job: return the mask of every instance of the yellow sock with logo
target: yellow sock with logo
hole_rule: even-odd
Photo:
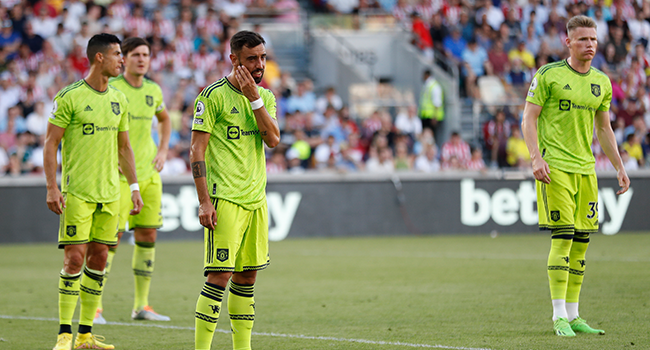
[[[103,271],[98,271],[85,267],[81,278],[80,289],[80,297],[81,301],[80,314],[80,320],[79,324],[85,326],[92,326],[99,301],[100,300],[103,288]]]
[[[573,242],[570,253],[570,261],[566,299],[567,303],[578,303],[585,272],[586,262],[585,258],[587,249],[589,244],[589,233],[576,233],[574,236]],[[576,306],[576,310],[569,315],[570,320],[575,319],[578,315]]]
[[[554,320],[560,317],[567,318],[564,302],[566,299],[567,286],[569,271],[569,259],[573,238],[573,229],[557,229],[552,231],[552,240],[551,249],[548,257],[547,268],[551,297],[553,304]],[[562,303],[557,302],[560,299]]]
[[[225,288],[217,285],[206,282],[201,292],[197,301],[195,316],[195,350],[210,350],[214,333],[218,320]]]
[[[237,284],[231,280],[230,283],[228,299],[228,309],[230,316],[231,327],[232,331],[233,347],[234,350],[251,350],[251,337],[255,314],[254,289],[254,285],[249,285]]]
[[[109,247],[109,249],[107,257],[106,266],[104,272],[103,285],[105,289],[105,287],[107,282],[107,278],[109,274],[112,267],[114,257],[116,253],[116,247]],[[104,296],[100,297],[98,305],[98,309],[103,309],[103,297]]]
[[[136,240],[132,261],[132,266],[134,275],[135,287],[134,310],[140,311],[146,306],[148,306],[148,299],[152,276],[154,268],[155,258],[155,242],[137,242]]]
[[[65,270],[61,270],[59,282],[59,320],[61,327],[60,333],[72,333],[71,330],[72,319],[80,293],[80,280],[81,272],[74,275],[66,273]]]

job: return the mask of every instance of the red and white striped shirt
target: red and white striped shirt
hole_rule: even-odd
[[[471,159],[467,162],[466,166],[467,170],[479,171],[485,169],[485,163],[482,158],[481,160],[480,158],[475,160]]]
[[[205,73],[215,68],[218,60],[220,60],[220,55],[216,52],[208,53],[204,55],[196,54],[192,55],[192,60],[196,68],[200,70]]]
[[[33,53],[26,58],[25,59],[21,58],[16,59],[16,64],[19,70],[24,71],[22,72],[37,71],[39,62],[43,60],[43,54],[40,52],[36,53]]]
[[[123,4],[114,4],[110,5],[110,9],[111,9],[113,13],[113,17],[124,19],[129,18],[131,13],[130,6],[126,4],[122,3]]]
[[[471,157],[471,151],[469,146],[466,142],[461,140],[458,144],[454,144],[450,141],[444,143],[442,147],[442,151],[441,156],[443,164],[448,163],[450,159],[454,156],[457,158],[461,166],[465,166]]]
[[[125,28],[128,32],[132,32],[135,36],[139,37],[144,38],[148,37],[152,32],[152,26],[151,22],[147,19],[143,17],[130,17],[125,20]]]
[[[216,36],[221,38],[223,31],[223,24],[216,18],[199,18],[196,22],[196,28],[207,28],[207,33],[212,36]]]

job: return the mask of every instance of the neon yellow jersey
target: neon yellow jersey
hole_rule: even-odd
[[[545,65],[539,69],[532,80],[526,101],[543,107],[538,120],[538,135],[540,151],[545,161],[551,166],[568,173],[591,174],[595,173],[594,167],[595,161],[591,148],[594,126],[594,118],[597,111],[609,111],[612,95],[612,89],[610,80],[604,73],[592,67],[588,72],[583,74],[576,71],[565,60]]]
[[[266,203],[266,168],[264,146],[249,100],[229,82],[227,78],[222,78],[204,89],[196,99],[194,117],[192,130],[210,133],[210,137],[205,156],[208,189],[211,197],[224,199],[239,205],[248,210],[256,210]],[[268,90],[258,86],[259,93],[270,116],[276,120],[276,104],[274,95]]]
[[[120,190],[118,166],[118,132],[129,131],[127,104],[126,96],[110,85],[105,92],[98,92],[88,85],[84,80],[80,80],[59,91],[54,100],[54,106],[49,122],[54,125],[65,129],[62,141],[62,192],[70,193],[83,200],[94,203],[108,203],[120,199]]]
[[[165,105],[163,99],[162,91],[158,84],[148,79],[143,79],[143,84],[139,87],[134,87],[130,85],[122,75],[110,80],[109,84],[121,91],[128,97],[129,107],[129,138],[134,153],[136,165],[136,172],[139,181],[151,178],[156,170],[152,162],[157,153],[157,147],[152,137],[152,124],[155,114],[165,109]],[[121,177],[122,181],[127,181],[123,174]]]

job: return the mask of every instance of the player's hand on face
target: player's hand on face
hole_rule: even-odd
[[[159,172],[161,172],[164,167],[165,162],[167,157],[167,151],[165,150],[159,150],[157,154],[152,162],[152,164],[154,164],[155,169]]]
[[[141,196],[140,191],[133,191],[131,195],[131,199],[133,204],[133,208],[130,212],[130,215],[135,215],[139,214],[143,206],[143,201]]]
[[[48,208],[53,212],[58,215],[62,214],[62,208],[66,207],[64,199],[58,187],[54,190],[48,190],[46,200]]]
[[[213,231],[217,224],[217,216],[216,211],[214,207],[211,203],[200,203],[199,206],[199,218],[201,225]]]
[[[546,161],[540,158],[539,158],[532,161],[533,174],[536,180],[540,181],[546,184],[550,184],[551,181],[550,176],[550,169]]]
[[[630,186],[630,180],[625,170],[623,168],[617,172],[617,178],[619,182],[620,189],[617,192],[618,195],[625,193],[629,188]]]
[[[240,88],[244,96],[248,98],[251,102],[256,100],[260,98],[259,93],[257,89],[257,85],[248,69],[242,65],[235,68],[235,76],[240,86]]]

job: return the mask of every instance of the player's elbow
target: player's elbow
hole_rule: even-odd
[[[265,140],[266,145],[270,148],[274,148],[279,144],[280,140],[280,138],[278,137],[270,137]]]

